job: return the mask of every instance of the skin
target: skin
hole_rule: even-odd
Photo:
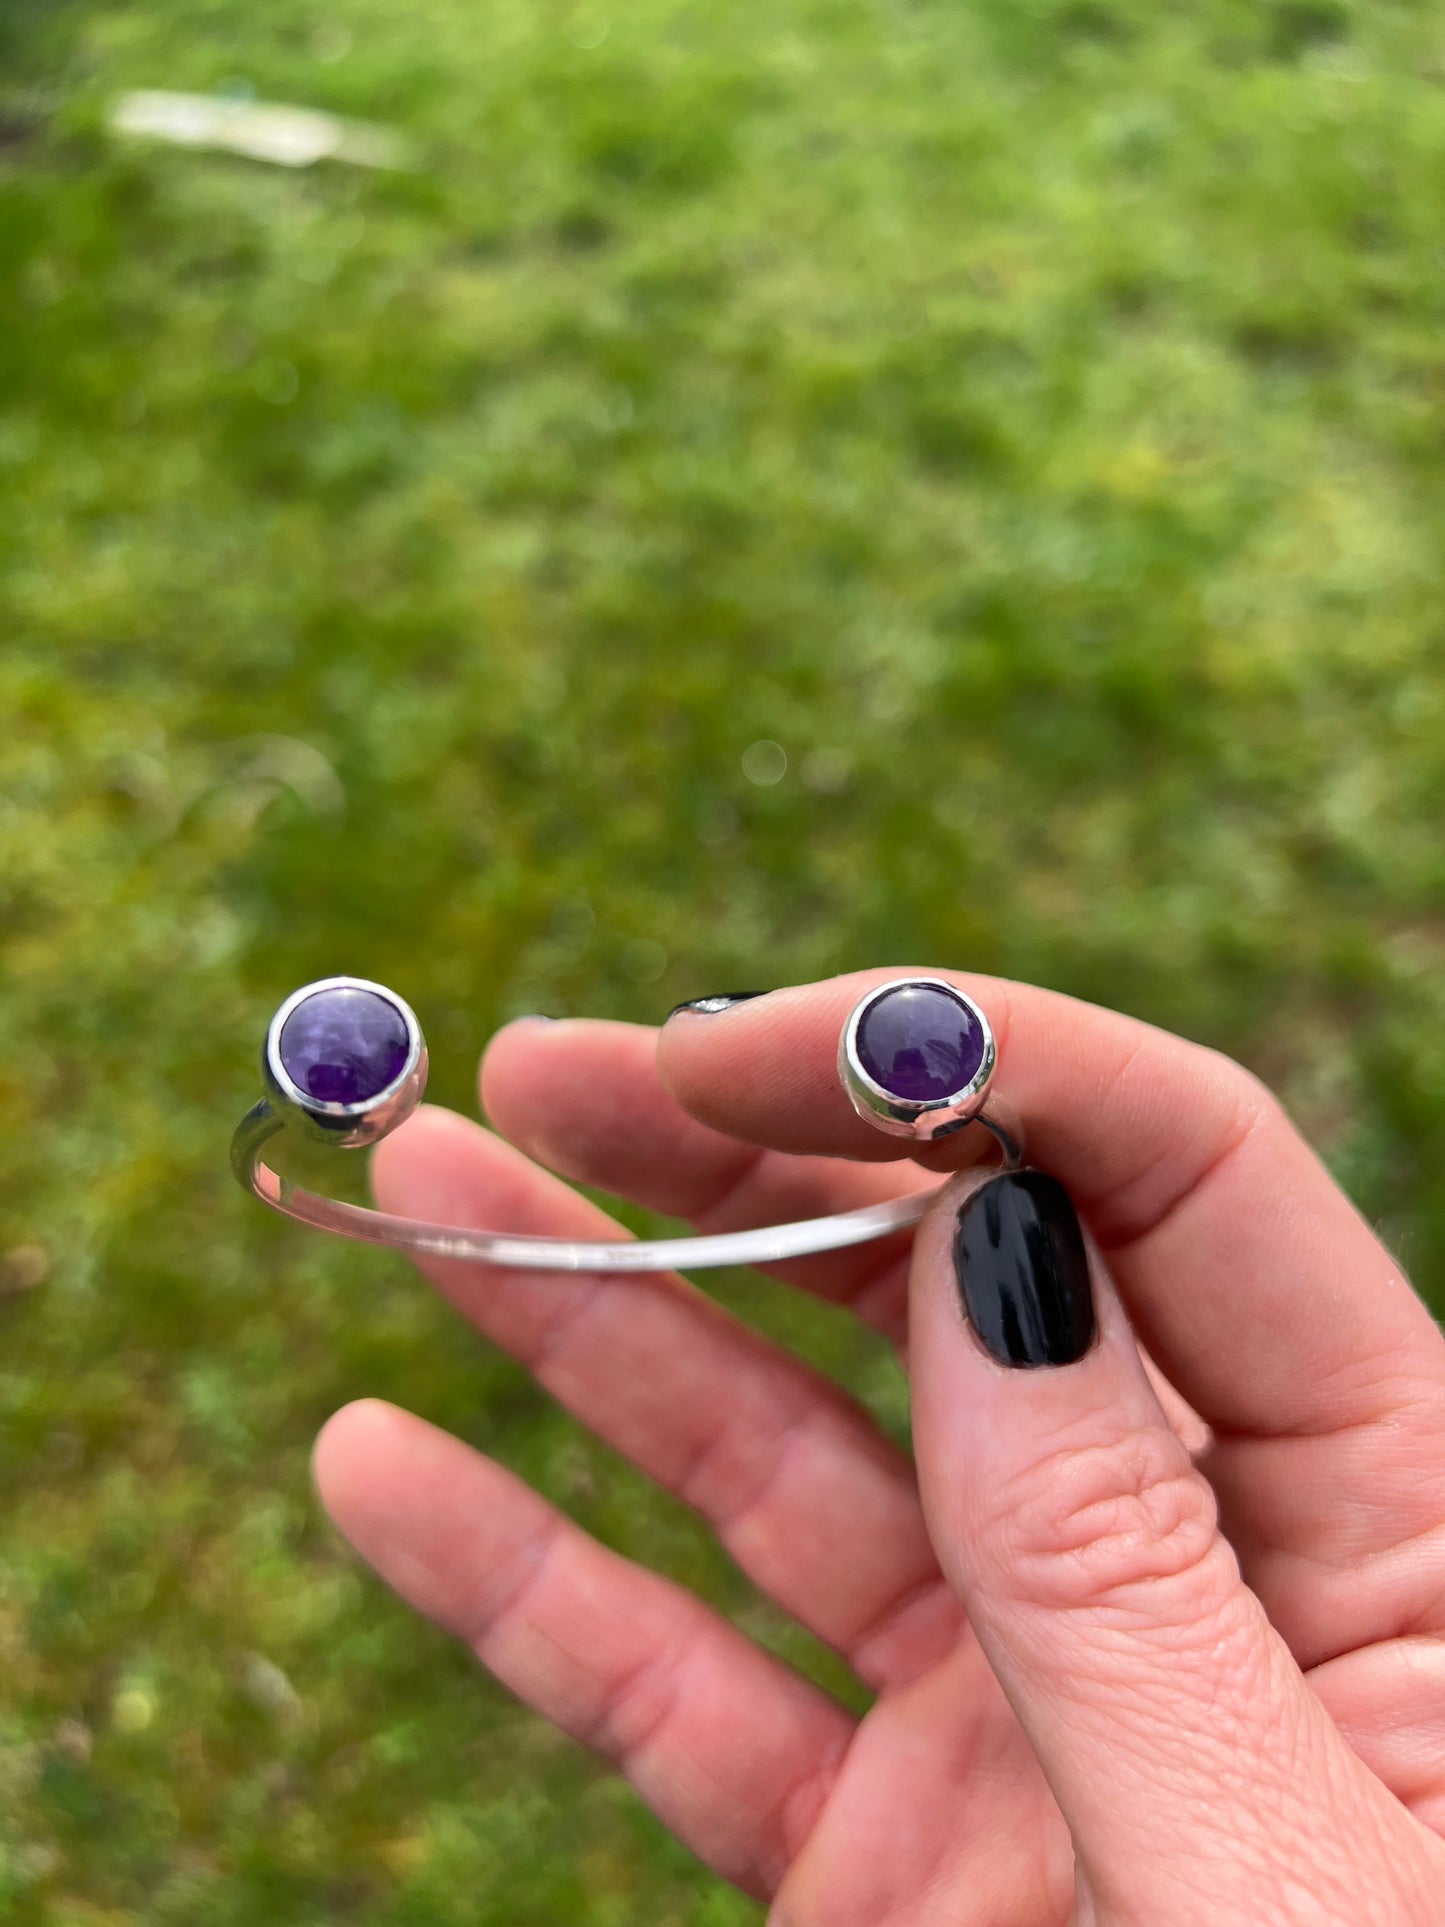
[[[1438,1927],[1445,1907],[1445,1342],[1422,1302],[1265,1089],[1234,1062],[1128,1018],[1018,983],[949,975],[988,1010],[1000,1042],[999,1085],[1029,1124],[1029,1159],[1066,1183],[1089,1235],[1100,1336],[1076,1364],[1023,1372],[993,1362],[962,1318],[949,1255],[954,1218],[980,1173],[956,1170],[914,1236],[778,1267],[780,1280],[850,1307],[905,1348],[912,1376],[915,1460],[895,1451],[853,1401],[678,1278],[533,1277],[427,1260],[433,1282],[595,1432],[700,1511],[758,1586],[847,1657],[877,1699],[859,1721],[680,1588],[599,1546],[505,1469],[406,1413],[367,1401],[336,1414],[316,1447],[319,1491],[340,1529],[402,1596],[458,1635],[527,1704],[612,1759],[677,1835],[719,1873],[769,1903],[774,1927],[1236,1927],[1242,1922]],[[716,1015],[681,1012],[659,1031],[591,1021],[514,1023],[487,1050],[481,1092],[497,1134],[437,1109],[421,1112],[375,1154],[374,1187],[385,1208],[464,1223],[575,1236],[606,1235],[607,1218],[562,1180],[585,1181],[717,1230],[836,1210],[928,1185],[973,1148],[961,1137],[922,1157],[855,1118],[835,1080],[836,1037],[856,998],[898,969],[774,992]]]

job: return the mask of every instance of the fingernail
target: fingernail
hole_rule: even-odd
[[[1002,1173],[972,1195],[959,1212],[953,1244],[955,1275],[964,1312],[985,1348],[1000,1363],[1021,1369],[1075,1363],[1089,1347],[1095,1333],[1095,1316],[1086,1252],[1077,1214],[1062,1183],[1040,1170]]]
[[[531,1012],[517,1014],[507,1021],[514,1023],[541,1023],[548,1024],[554,1021],[551,1017],[543,1013]]]
[[[698,998],[678,1004],[669,1013],[669,1018],[685,1011],[707,1014],[714,1014],[728,1009],[735,1005],[768,993],[760,991],[723,993]]]

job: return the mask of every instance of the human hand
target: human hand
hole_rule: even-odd
[[[1029,1158],[1066,1185],[1091,1233],[1093,1321],[1071,1265],[1071,1213],[1057,1185],[960,1171],[908,1238],[780,1265],[777,1277],[851,1308],[907,1348],[917,1469],[841,1391],[676,1277],[519,1274],[427,1259],[426,1275],[596,1433],[701,1512],[755,1583],[848,1659],[877,1700],[858,1721],[687,1593],[600,1547],[505,1469],[407,1414],[367,1401],[339,1412],[317,1443],[318,1485],[340,1529],[407,1599],[470,1643],[496,1676],[547,1717],[612,1758],[667,1824],[717,1871],[770,1903],[776,1927],[1063,1927],[1239,1927],[1240,1922],[1439,1927],[1445,1899],[1445,1343],[1420,1299],[1262,1086],[1229,1060],[1121,1016],[1023,985],[957,975],[997,1030],[1001,1087],[1029,1125]],[[606,1217],[549,1171],[720,1230],[850,1208],[936,1182],[958,1139],[918,1153],[855,1118],[834,1074],[837,1037],[853,1003],[888,970],[787,990],[653,1030],[587,1020],[509,1025],[483,1060],[483,1101],[503,1137],[441,1110],[423,1110],[375,1153],[374,1188],[386,1209],[452,1222],[575,1237],[606,1235]],[[992,1357],[977,1334],[1013,1332],[988,1281],[1012,1215],[1054,1291],[1034,1346],[1070,1360],[1023,1370]],[[971,1330],[954,1275],[955,1238],[966,1247]]]

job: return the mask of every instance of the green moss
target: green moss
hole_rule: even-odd
[[[540,1728],[351,1566],[315,1513],[305,1455],[324,1415],[354,1393],[389,1395],[497,1451],[608,1541],[695,1584],[833,1685],[836,1668],[754,1600],[696,1524],[577,1431],[387,1258],[288,1232],[233,1192],[224,1154],[268,1010],[297,981],[342,967],[395,982],[424,1016],[443,1099],[469,1104],[475,1053],[498,1020],[525,1008],[655,1018],[682,996],[886,961],[975,963],[1121,1005],[1237,1052],[1270,1077],[1438,1302],[1445,1301],[1445,843],[1440,205],[1445,159],[1433,18],[1395,7],[924,0],[869,9],[814,0],[465,5],[76,4],[6,14],[0,129],[0,847],[0,1251],[31,1246],[0,1305],[1,1904],[16,1923],[581,1923],[742,1923],[757,1911],[716,1888],[600,1770]],[[126,86],[236,87],[399,123],[423,152],[415,175],[292,172],[112,139],[104,108]],[[749,1314],[903,1418],[892,1369],[862,1336],[758,1283],[722,1283]],[[784,746],[785,776],[757,787],[741,761],[756,740]]]

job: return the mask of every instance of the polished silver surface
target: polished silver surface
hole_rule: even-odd
[[[770,1263],[863,1243],[910,1227],[921,1218],[933,1195],[932,1189],[846,1213],[729,1233],[648,1240],[579,1241],[478,1230],[414,1220],[340,1201],[300,1188],[261,1160],[264,1147],[289,1127],[341,1148],[375,1143],[415,1109],[426,1081],[427,1054],[419,1026],[407,1005],[385,986],[357,978],[336,977],[302,987],[281,1005],[269,1027],[262,1061],[268,1094],[245,1115],[232,1136],[231,1163],[238,1182],[269,1207],[299,1222],[352,1239],[440,1257],[543,1272],[646,1272]],[[321,1103],[300,1090],[288,1076],[278,1050],[282,1026],[298,1004],[318,990],[357,987],[383,996],[405,1014],[412,1046],[399,1078],[374,1098],[347,1105]]]
[[[1021,1122],[1011,1106],[992,1092],[991,1085],[997,1065],[997,1050],[993,1029],[983,1008],[956,985],[943,978],[914,976],[886,981],[867,993],[852,1010],[839,1039],[838,1075],[858,1115],[883,1132],[927,1143],[956,1134],[976,1122],[990,1132],[999,1144],[1006,1167],[1015,1169],[1023,1159],[1023,1132]],[[983,1047],[979,1068],[969,1083],[957,1091],[933,1100],[902,1100],[875,1081],[863,1065],[858,1046],[859,1027],[874,1004],[898,990],[915,986],[943,991],[971,1012],[980,1027]]]

